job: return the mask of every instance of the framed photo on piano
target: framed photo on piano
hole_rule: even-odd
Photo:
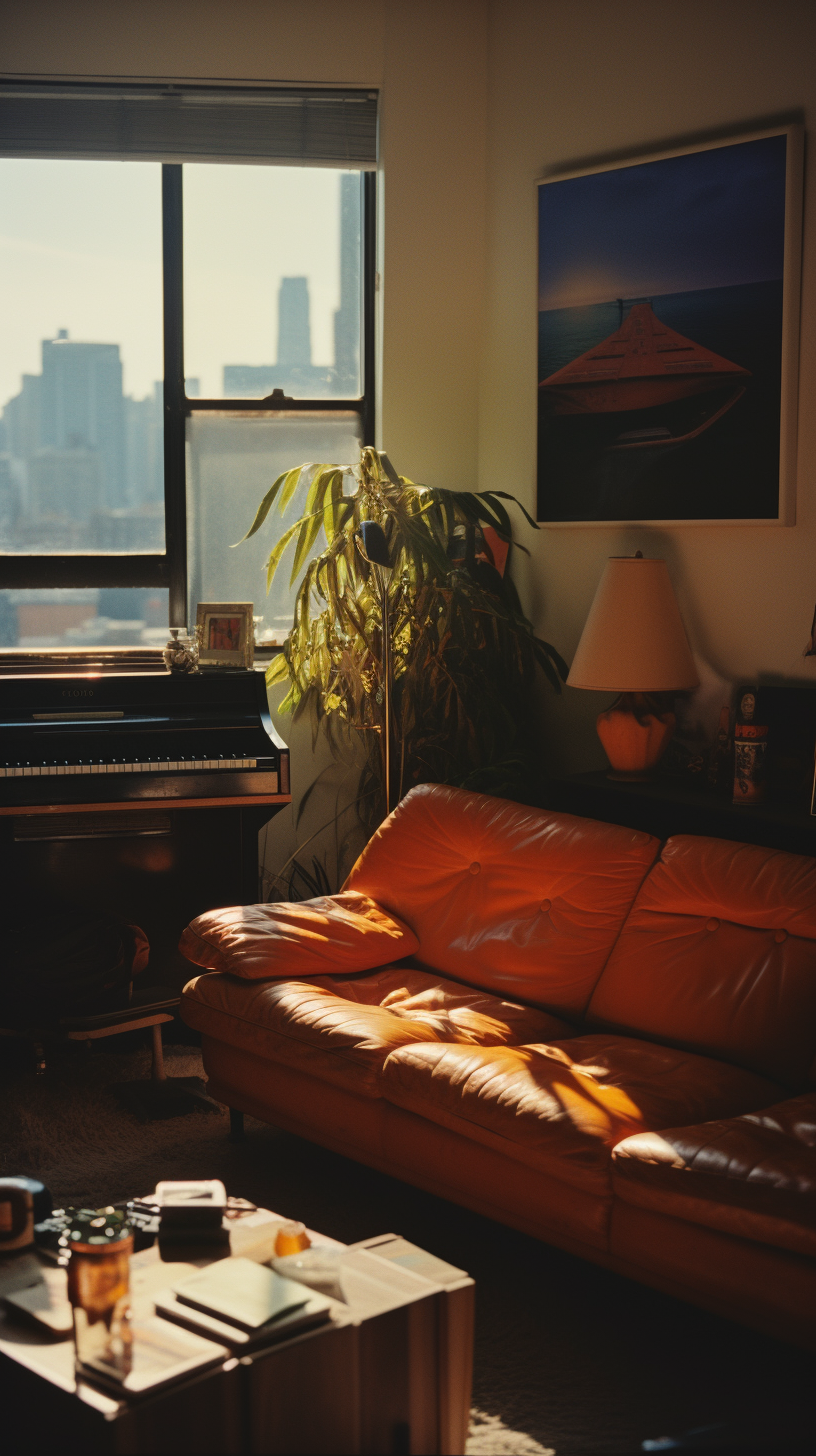
[[[210,602],[197,605],[196,632],[199,645],[199,668],[240,668],[247,669],[253,666],[254,652],[253,604],[245,602]]]

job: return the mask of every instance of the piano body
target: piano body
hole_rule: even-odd
[[[151,961],[142,983],[183,984],[191,969],[176,952],[179,935],[192,916],[214,906],[259,901],[258,832],[289,800],[289,752],[271,724],[263,672],[226,671],[186,675],[158,672],[0,677],[0,859],[6,915],[112,914],[142,925],[151,941]]]

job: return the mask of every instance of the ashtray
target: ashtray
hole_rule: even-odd
[[[274,1257],[271,1261],[271,1267],[282,1276],[299,1282],[329,1297],[345,1302],[341,1271],[344,1251],[314,1246],[296,1253]]]

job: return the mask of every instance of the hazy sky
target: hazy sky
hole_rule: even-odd
[[[589,305],[622,297],[663,294],[782,278],[783,263],[786,137],[782,136],[745,142],[546,184],[539,188],[540,249],[539,309]]]
[[[0,159],[0,314],[3,344],[0,353],[0,407],[20,390],[20,374],[41,372],[41,341],[65,327],[73,340],[120,344],[126,393],[141,399],[162,376],[161,167],[155,163]],[[186,375],[201,377],[203,395],[220,395],[223,364],[276,362],[277,294],[281,276],[306,275],[310,281],[313,363],[333,363],[333,313],[339,302],[339,171],[313,168],[184,164],[185,240]]]

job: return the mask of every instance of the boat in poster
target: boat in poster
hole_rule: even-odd
[[[699,396],[712,395],[712,409],[685,434],[685,438],[707,428],[739,399],[752,373],[666,326],[657,316],[649,302],[635,302],[615,332],[540,383],[538,390],[551,415],[590,415],[623,414],[662,407]],[[620,447],[660,443],[660,437],[677,444],[680,437],[671,428],[623,432],[616,442]]]

